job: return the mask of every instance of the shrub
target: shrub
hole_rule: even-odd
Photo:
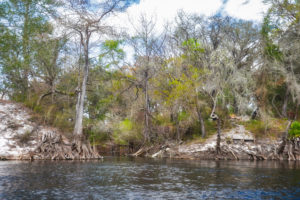
[[[291,138],[295,138],[300,137],[300,122],[296,121],[292,123],[291,126],[290,130],[289,131],[289,137]]]
[[[95,130],[89,130],[85,132],[87,133],[89,137],[89,141],[93,144],[94,144],[98,145],[104,143],[110,139],[109,134],[109,133],[99,131]]]
[[[257,120],[251,120],[249,121],[240,123],[245,126],[245,128],[251,132],[256,136],[254,137],[261,137],[265,135],[267,128],[266,130],[266,125],[263,121]]]
[[[127,119],[127,118],[120,122],[119,123],[112,135],[113,139],[116,144],[124,145],[128,145],[130,141],[131,142],[137,143],[140,142],[143,138],[142,131],[142,127],[129,119]]]
[[[17,135],[16,137],[17,141],[21,144],[26,144],[31,140],[32,136],[32,132],[31,131],[27,131],[23,134]]]

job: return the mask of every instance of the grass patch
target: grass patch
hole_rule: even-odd
[[[245,126],[245,129],[249,131],[254,134],[255,138],[269,138],[274,139],[280,137],[285,130],[287,125],[287,120],[285,119],[270,118],[267,122],[260,120],[251,120],[244,122],[240,122],[240,124]]]
[[[18,135],[14,138],[19,142],[17,143],[23,144],[27,144],[32,138],[32,133],[31,131],[27,131],[23,134]]]
[[[189,134],[184,137],[184,139],[187,143],[188,144],[199,143],[203,143],[207,140],[206,139],[213,135],[217,132],[217,123],[211,120],[206,120],[204,121],[205,125],[206,135],[204,138],[202,138],[201,127],[199,122],[197,121],[190,129]]]

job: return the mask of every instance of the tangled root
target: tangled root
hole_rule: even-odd
[[[23,157],[31,160],[35,159],[47,160],[73,160],[77,159],[79,160],[94,159],[98,159],[102,158],[95,149],[92,149],[90,144],[88,140],[83,140],[80,138],[75,139],[72,144],[65,142],[60,134],[55,132],[47,132],[42,135],[41,141],[34,151],[28,153],[28,155]]]

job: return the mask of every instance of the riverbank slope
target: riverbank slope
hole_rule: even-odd
[[[138,156],[146,156],[156,158],[165,158],[206,159],[263,160],[300,160],[300,140],[298,139],[291,142],[287,142],[283,149],[279,154],[279,149],[282,144],[282,137],[272,138],[265,137],[263,138],[256,138],[254,134],[247,130],[244,125],[235,122],[232,129],[226,131],[222,131],[221,138],[221,152],[216,154],[216,142],[217,138],[216,134],[212,135],[205,140],[184,142],[180,143],[172,142],[167,142],[163,145],[155,145],[142,148],[133,155]],[[72,153],[67,153],[72,151],[71,144],[65,135],[61,133],[58,129],[36,122],[36,119],[32,117],[34,113],[21,104],[5,101],[0,101],[0,159],[72,159]]]
[[[200,142],[184,143],[180,144],[172,143],[164,145],[158,150],[154,152],[150,150],[144,155],[155,158],[157,157],[164,158],[169,157],[173,158],[192,159],[206,159],[239,160],[300,160],[300,142],[299,138],[292,141],[286,142],[282,152],[278,152],[282,145],[282,137],[274,138],[265,137],[261,138],[256,138],[253,133],[245,129],[243,125],[236,124],[232,129],[225,131],[221,134],[221,152],[216,154],[216,144],[217,138],[216,134]]]
[[[50,143],[54,144],[58,142],[63,143],[61,142],[68,143],[68,141],[66,137],[60,133],[58,129],[37,123],[32,117],[33,112],[21,104],[1,100],[0,103],[0,159],[37,159],[41,158],[37,152],[34,156],[34,152],[38,151],[39,147],[43,144]],[[53,152],[49,152],[49,157],[44,157],[49,159]]]

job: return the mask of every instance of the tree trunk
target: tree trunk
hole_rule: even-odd
[[[149,105],[148,88],[148,72],[146,69],[145,74],[145,120],[144,137],[144,141],[145,143],[150,141],[149,128]]]
[[[179,126],[178,115],[175,111],[175,113],[173,113],[173,110],[172,113],[170,115],[170,119],[173,125],[174,123],[175,125],[175,136],[174,134],[173,139],[175,139],[179,142],[181,139],[180,128]]]
[[[86,28],[85,33],[85,39],[81,33],[81,44],[83,45],[84,51],[84,63],[83,78],[80,92],[78,93],[78,97],[76,107],[76,116],[74,129],[73,133],[74,137],[73,147],[72,150],[76,152],[76,156],[80,159],[87,159],[100,158],[98,152],[94,151],[91,146],[89,140],[84,137],[83,132],[83,122],[84,106],[84,102],[86,94],[86,89],[88,77],[89,69],[89,43],[90,33],[88,29],[89,28]]]
[[[282,137],[282,141],[281,144],[280,144],[278,149],[277,152],[278,155],[282,154],[286,145],[287,142],[288,132],[290,128],[292,121],[289,121],[285,131]]]
[[[203,139],[206,135],[206,131],[203,116],[202,118],[202,114],[200,108],[198,109],[197,107],[197,113],[201,128],[201,134]]]
[[[55,84],[53,79],[51,86],[51,103],[53,104],[54,103],[55,89]]]
[[[216,149],[216,153],[217,155],[221,153],[220,143],[221,141],[221,123],[220,119],[216,113],[215,112],[217,104],[217,98],[215,98],[214,100],[213,98],[213,106],[212,111],[210,115],[210,118],[215,121],[217,120],[217,132]],[[217,95],[215,96],[217,97]]]
[[[198,117],[199,122],[201,127],[201,133],[203,139],[206,135],[206,133],[204,121],[202,114],[202,111],[199,104],[198,93],[196,88],[195,94],[196,92],[196,109]]]
[[[179,126],[179,122],[177,117],[176,122],[176,129],[177,141],[180,142],[181,138],[181,136]]]
[[[239,110],[237,100],[236,102],[236,98],[235,96],[233,101],[234,113],[237,114],[238,114]]]
[[[258,108],[257,108],[252,112],[251,117],[251,118],[253,121],[256,117],[258,112]]]
[[[295,112],[294,120],[297,120],[298,119],[299,109],[299,104],[297,100],[296,104],[297,102]]]
[[[295,145],[294,140],[287,140],[287,146],[288,156],[288,160],[294,160],[292,161],[296,160],[295,155],[294,156]]]
[[[82,130],[83,130],[82,122],[83,122],[84,103],[84,99],[86,94],[86,87],[88,75],[88,57],[89,56],[85,55],[85,64],[84,68],[83,79],[81,89],[78,95],[78,99],[76,107],[76,114],[75,125],[73,133],[75,137],[81,138],[83,134]],[[86,55],[89,52],[85,52]]]
[[[217,122],[217,127],[218,129],[217,134],[216,149],[216,153],[219,154],[221,153],[221,148],[220,146],[221,138],[220,134],[221,136],[221,121],[218,117]]]
[[[287,87],[284,98],[284,100],[282,108],[282,116],[286,118],[287,116],[287,107],[288,103],[289,91]]]
[[[6,91],[2,91],[1,100],[4,100],[5,92]]]
[[[22,38],[22,43],[23,69],[23,79],[22,77],[23,82],[23,86],[25,91],[23,91],[26,96],[28,97],[28,79],[30,68],[30,63],[29,44],[29,24],[30,20],[29,16],[30,8],[30,3],[28,0],[25,4],[24,21],[23,31]]]

